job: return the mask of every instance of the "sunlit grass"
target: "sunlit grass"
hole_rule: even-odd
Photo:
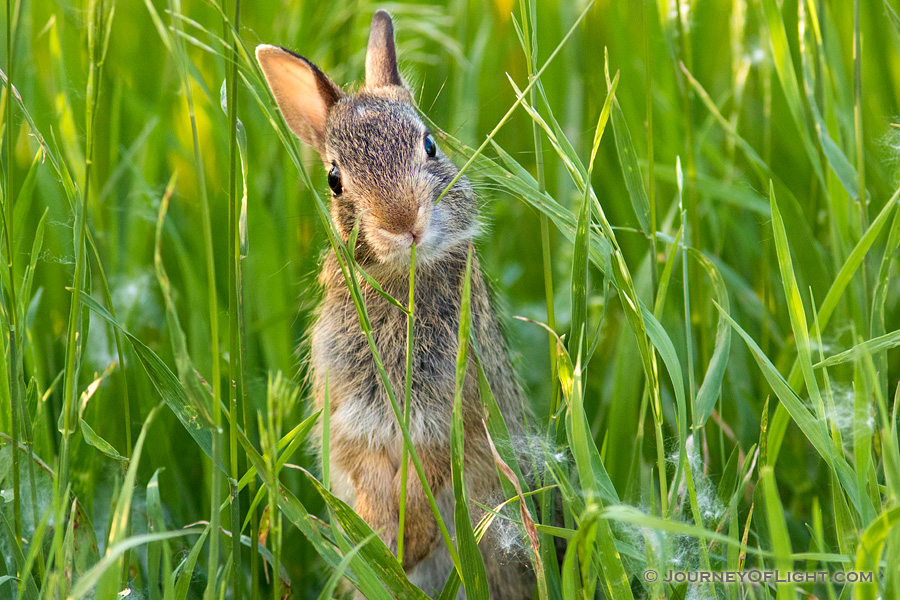
[[[328,414],[313,410],[302,350],[318,298],[315,277],[322,251],[336,253],[376,363],[380,365],[364,298],[378,284],[354,261],[355,236],[342,242],[329,218],[319,157],[295,140],[276,110],[251,51],[260,42],[299,50],[342,84],[361,80],[368,21],[379,6],[394,14],[402,69],[438,141],[479,190],[487,224],[477,250],[506,318],[510,349],[534,410],[525,436],[511,435],[479,365],[479,385],[506,501],[469,532],[467,510],[455,514],[456,536],[441,518],[432,489],[425,488],[455,567],[441,597],[485,597],[484,569],[474,548],[487,527],[503,527],[509,547],[538,570],[535,598],[783,598],[799,592],[829,598],[900,598],[900,381],[900,200],[896,127],[900,89],[900,19],[890,2],[740,0],[568,3],[454,1],[443,7],[408,2],[280,3],[85,0],[78,3],[8,1],[5,13],[2,97],[2,216],[0,427],[0,598],[157,598],[336,598],[354,586],[370,598],[422,598],[381,538],[330,490]],[[873,572],[869,583],[679,584],[645,580],[644,571],[775,570]],[[408,434],[409,381],[396,391],[378,367],[413,468],[403,477],[426,477]],[[452,489],[458,499],[467,497],[462,458],[466,446],[456,406],[453,433]],[[464,296],[457,387],[480,349],[468,343]],[[413,340],[414,295],[390,300],[408,316],[408,340]],[[320,449],[310,440],[317,427],[325,438]]]

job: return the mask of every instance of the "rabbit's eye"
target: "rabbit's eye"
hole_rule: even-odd
[[[328,183],[334,195],[340,195],[342,192],[342,187],[340,173],[337,165],[333,164],[332,168],[328,171]]]
[[[424,141],[424,148],[427,155],[431,158],[435,158],[437,149],[435,142],[430,134],[425,136]]]

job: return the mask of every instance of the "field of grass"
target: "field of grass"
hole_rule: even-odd
[[[491,431],[504,457],[531,448],[537,475],[526,501],[533,515],[561,492],[565,526],[538,523],[538,548],[526,536],[516,496],[494,525],[512,518],[509,546],[540,570],[535,598],[900,599],[900,209],[900,9],[895,0],[576,0],[450,0],[444,5],[414,3],[199,0],[7,0],[3,29],[2,152],[0,447],[0,598],[339,598],[345,576],[370,598],[420,598],[393,557],[358,517],[332,497],[310,434],[317,421],[297,348],[308,329],[319,294],[314,275],[329,244],[326,174],[314,152],[293,138],[276,110],[252,53],[259,42],[283,45],[311,58],[339,83],[361,82],[369,20],[378,7],[394,14],[402,69],[440,144],[479,189],[486,226],[477,248],[505,315],[509,347],[536,414],[530,439],[506,440],[495,419]],[[664,583],[667,571],[757,573],[777,570],[779,582]],[[463,583],[470,598],[483,598],[467,535],[453,540],[464,556],[443,597]],[[785,581],[788,571],[827,573],[813,581]],[[863,583],[832,581],[839,572],[861,572]],[[553,537],[570,540],[558,567]]]

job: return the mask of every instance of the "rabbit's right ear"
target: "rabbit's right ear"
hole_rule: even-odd
[[[394,36],[393,24],[390,14],[383,9],[379,9],[374,13],[371,24],[365,64],[366,70],[366,87],[372,89],[387,86],[396,86],[405,87],[398,69]]]
[[[340,87],[330,80],[320,69],[303,57],[279,47],[268,45],[261,45],[256,48],[256,56],[280,110],[292,132],[300,139],[310,145],[324,156],[325,144],[325,128],[327,116],[330,109],[344,94]]]

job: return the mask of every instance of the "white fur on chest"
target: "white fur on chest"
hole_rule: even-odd
[[[339,437],[345,442],[351,441],[368,450],[385,449],[398,463],[403,441],[402,434],[396,416],[390,406],[377,403],[371,399],[346,398],[341,401],[333,404],[331,419],[332,436]],[[439,407],[430,405],[423,409],[414,404],[410,416],[409,430],[411,439],[415,446],[429,446],[449,443],[449,434],[450,414]],[[402,409],[402,398],[398,398],[398,408]]]

